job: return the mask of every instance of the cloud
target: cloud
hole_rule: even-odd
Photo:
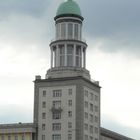
[[[140,129],[135,128],[131,126],[130,127],[123,125],[116,120],[112,118],[111,117],[104,114],[102,114],[102,119],[103,117],[101,126],[105,128],[118,133],[122,135],[124,135],[128,137],[130,137],[134,139],[139,140],[140,138],[140,134],[139,136]]]
[[[7,124],[13,122],[11,123],[16,123],[20,122],[24,123],[27,122],[25,123],[29,122],[33,122],[33,112],[30,108],[20,105],[11,104],[9,105],[3,105],[5,106],[1,105],[0,108],[1,111],[0,116],[0,124],[5,124],[5,123]]]
[[[77,2],[80,4],[83,15],[85,17],[84,32],[86,37],[88,36],[93,39],[91,40],[99,41],[97,40],[102,40],[104,44],[103,43],[102,50],[112,52],[121,51],[119,50],[124,51],[135,54],[135,55],[140,56],[138,52],[140,52],[140,15],[139,17],[140,9],[139,10],[140,1],[138,0],[122,0],[124,1],[118,0],[116,1],[112,0],[100,1],[96,0],[92,1],[85,1],[81,2],[80,0]]]

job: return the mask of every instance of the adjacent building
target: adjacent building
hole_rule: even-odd
[[[55,22],[55,39],[50,43],[51,59],[50,68],[46,74],[45,79],[42,79],[41,76],[36,76],[34,83],[34,118],[33,123],[29,124],[24,124],[20,123],[18,124],[0,125],[0,140],[131,140],[131,139],[116,133],[100,127],[100,86],[98,81],[91,80],[90,74],[86,67],[86,57],[87,43],[82,38],[82,26],[84,18],[82,16],[81,11],[77,3],[72,0],[68,0],[60,5],[54,18]]]

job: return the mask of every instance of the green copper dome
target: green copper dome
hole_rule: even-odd
[[[67,0],[67,1],[62,3],[58,8],[57,11],[56,16],[67,14],[71,14],[81,16],[81,11],[79,6],[75,1],[71,0]]]

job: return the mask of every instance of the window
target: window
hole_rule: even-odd
[[[61,101],[53,101],[53,107],[57,109],[61,108]]]
[[[22,136],[21,140],[24,140],[25,138],[24,134],[22,134],[21,138]]]
[[[52,119],[61,119],[61,112],[53,112],[52,115]]]
[[[11,140],[11,136],[9,134],[8,139],[9,140]]]
[[[88,130],[88,124],[84,124],[85,131],[86,130]]]
[[[93,102],[93,97],[94,99],[93,93],[90,93],[90,98]]]
[[[15,136],[15,140],[18,140],[18,136],[16,134]]]
[[[90,122],[93,123],[93,116],[94,115],[90,114]]]
[[[93,111],[93,104],[90,103],[90,111]]]
[[[98,106],[95,106],[95,112],[98,112]]]
[[[44,111],[42,114],[42,119],[46,119],[46,113]]]
[[[99,117],[95,116],[95,122],[98,122],[98,118]]]
[[[85,119],[88,119],[88,114],[89,113],[85,112]]]
[[[62,90],[53,90],[53,97],[61,97],[62,95]]]
[[[61,37],[62,39],[65,38],[66,34],[66,25],[67,24],[63,23],[61,25]]]
[[[83,103],[85,104],[85,108],[88,108],[88,102],[86,101]]]
[[[74,39],[78,39],[78,24],[75,24],[74,29]]]
[[[90,136],[90,140],[93,140],[93,138],[94,137]]]
[[[68,105],[71,106],[72,106],[72,100],[68,100]]]
[[[42,130],[45,130],[46,125],[44,124],[42,124]]]
[[[47,96],[46,95],[46,91],[44,89],[43,91],[43,97]]]
[[[88,135],[83,136],[85,137],[85,140],[88,140]]]
[[[95,133],[98,133],[98,129],[99,128],[95,127]]]
[[[72,140],[72,134],[68,134],[68,140]]]
[[[67,66],[73,66],[73,45],[68,45],[67,48]]]
[[[68,117],[72,117],[72,111],[68,111]]]
[[[4,140],[4,135],[2,135],[1,138],[1,140]]]
[[[98,101],[98,97],[99,96],[95,95],[95,101]]]
[[[61,140],[61,135],[59,134],[56,134],[52,135],[52,140]]]
[[[89,91],[85,90],[85,96],[88,97],[88,92]]]
[[[60,55],[60,66],[64,66],[65,64],[65,49],[64,45],[59,45]]]
[[[71,39],[72,39],[73,31],[73,24],[72,23],[68,23],[68,38]]]
[[[93,134],[93,127],[94,126],[90,125],[90,133]]]
[[[71,95],[72,95],[72,89],[68,89],[68,94]]]
[[[52,126],[52,130],[61,130],[61,123],[53,123]]]
[[[45,140],[45,135],[42,135],[42,140]]]
[[[72,122],[68,122],[68,128],[72,128]]]
[[[46,108],[46,102],[44,102],[46,101],[42,102],[42,108]]]
[[[59,38],[60,34],[60,24],[56,24],[56,38]]]
[[[81,66],[81,46],[76,46],[76,66],[79,67]]]

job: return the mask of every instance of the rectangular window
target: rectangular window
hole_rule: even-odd
[[[89,91],[85,90],[85,96],[88,97],[88,92]]]
[[[45,140],[45,135],[42,135],[42,140]]]
[[[44,102],[46,101],[42,102],[42,108],[46,108],[46,102]]]
[[[93,93],[90,93],[90,98],[93,102],[93,97],[94,99]]]
[[[42,119],[46,119],[46,113],[44,111],[42,114]]]
[[[53,97],[61,97],[62,95],[62,90],[53,90]]]
[[[61,101],[53,101],[53,108],[57,109],[61,108]]]
[[[72,95],[72,89],[68,89],[68,94],[71,95]]]
[[[94,137],[90,136],[90,140],[93,140],[93,138]]]
[[[85,108],[88,108],[88,102],[86,101],[84,102]]]
[[[98,122],[98,118],[99,117],[95,116],[95,122]]]
[[[68,128],[72,128],[72,122],[68,122]]]
[[[88,114],[89,113],[85,112],[85,119],[88,119]]]
[[[53,123],[52,126],[52,130],[56,131],[57,130],[61,130],[61,123]]]
[[[98,129],[99,128],[95,127],[95,133],[98,133]]]
[[[75,24],[74,29],[74,39],[78,39],[78,32],[79,34],[78,29],[78,24]]]
[[[90,103],[90,111],[93,111],[93,104]]]
[[[68,111],[68,117],[72,117],[72,111]]]
[[[46,92],[47,91],[43,90],[43,97],[46,97]]]
[[[83,139],[88,140],[88,135],[83,136],[86,137]]]
[[[93,127],[94,126],[90,125],[90,133],[93,134]]]
[[[2,135],[1,138],[1,140],[4,140],[4,135]]]
[[[52,119],[61,119],[61,112],[53,112],[52,115]]]
[[[45,130],[46,125],[44,124],[42,124],[42,130]]]
[[[63,23],[61,25],[61,37],[63,40],[66,36],[66,25],[67,24]]]
[[[68,134],[68,140],[72,140],[72,134]]]
[[[15,140],[18,140],[18,136],[16,134],[15,136]]]
[[[73,31],[73,24],[72,23],[68,23],[68,38],[71,39],[72,39]]]
[[[21,138],[22,136],[21,140],[25,140],[25,137],[23,133],[22,135]]]
[[[11,136],[9,134],[8,139],[9,140],[11,140]]]
[[[59,134],[56,134],[52,135],[52,140],[61,140],[61,135]]]
[[[68,105],[71,106],[72,106],[72,100],[68,100]]]
[[[15,138],[15,140],[18,140],[18,135],[16,135]]]
[[[90,114],[90,122],[93,123],[93,116],[94,115]]]
[[[98,97],[99,96],[95,95],[95,101],[98,101]]]
[[[88,132],[88,124],[84,124],[85,131],[86,129]]]
[[[94,106],[95,108],[95,112],[98,112],[98,106]]]

